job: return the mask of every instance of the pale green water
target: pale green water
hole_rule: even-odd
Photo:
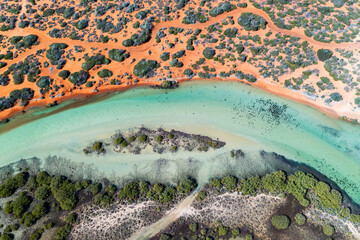
[[[257,160],[255,150],[249,161],[237,162],[224,155],[233,148],[239,147],[249,150],[263,149],[276,152],[290,159],[307,164],[328,177],[344,189],[355,202],[360,203],[360,131],[358,127],[336,119],[331,118],[311,108],[269,94],[239,83],[209,82],[190,82],[173,91],[147,89],[134,89],[102,101],[67,110],[29,123],[0,135],[0,150],[1,156],[0,167],[20,159],[36,156],[43,158],[49,155],[62,156],[74,161],[92,164],[101,170],[120,176],[144,176],[148,174],[170,176],[192,171],[205,181],[210,176],[219,175],[223,172],[242,171],[252,168],[264,170],[273,168],[268,163]],[[139,156],[108,154],[104,156],[85,157],[82,151],[83,147],[96,139],[105,138],[118,129],[122,130],[142,126],[156,128],[175,129],[217,137],[227,142],[226,148],[206,153],[192,153],[168,154],[160,157],[171,160],[159,160],[159,155],[149,154]]]

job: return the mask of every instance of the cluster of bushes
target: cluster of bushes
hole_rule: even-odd
[[[211,59],[216,55],[216,51],[212,48],[211,47],[207,47],[203,50],[203,54],[206,59]]]
[[[181,50],[173,54],[172,55],[172,59],[175,59],[180,58],[185,55],[185,50]]]
[[[126,58],[130,57],[130,54],[128,53],[125,52],[127,51],[120,49],[112,49],[108,51],[108,55],[110,59],[115,61],[120,62],[124,61]]]
[[[70,71],[68,70],[63,70],[59,72],[58,76],[62,78],[63,80],[67,79],[70,75]]]
[[[7,76],[9,75],[0,74],[0,85],[5,86],[7,86],[9,84],[10,80],[11,79]]]
[[[235,38],[238,32],[238,29],[236,28],[229,28],[224,31],[224,35],[230,38]]]
[[[11,38],[10,39],[10,43],[13,45],[15,45],[16,49],[26,48],[30,48],[34,45],[38,44],[38,36],[33,34],[23,37],[24,36],[15,36]]]
[[[342,95],[338,92],[334,92],[329,95],[332,100],[335,101],[339,101],[343,100],[343,99]]]
[[[89,20],[87,19],[81,19],[81,20],[76,23],[75,22],[75,26],[78,30],[82,30],[88,27]]]
[[[188,10],[184,13],[187,15],[183,18],[182,23],[187,24],[196,24],[197,22],[202,23],[204,23],[209,19],[203,15],[203,14],[199,12],[195,12],[190,10]]]
[[[65,65],[66,61],[63,57],[64,52],[65,53],[64,48],[65,50],[68,46],[67,44],[63,43],[52,43],[49,48],[46,52],[46,56],[50,61],[51,64],[54,65],[62,66]]]
[[[107,69],[103,69],[101,70],[96,74],[101,78],[108,78],[112,76],[113,75],[112,71],[111,71]]]
[[[88,72],[83,70],[78,71],[80,72],[75,72],[70,74],[69,79],[69,81],[75,85],[79,86],[86,83],[87,81],[90,76]]]
[[[31,100],[32,99],[34,95],[34,91],[32,89],[28,88],[24,88],[20,90],[13,90],[7,98],[3,97],[0,98],[0,111],[13,107],[17,101],[18,100],[20,100],[20,106],[26,106],[29,104],[29,100]],[[0,186],[0,190],[1,192],[1,188]],[[1,198],[1,193],[0,196]]]
[[[224,225],[217,221],[217,222],[209,225],[205,225],[199,222],[182,223],[178,226],[176,226],[177,229],[181,229],[181,233],[182,239],[202,239],[206,240],[221,239],[237,239],[252,240],[253,238],[252,234],[246,232],[242,233],[240,229],[236,227],[229,227]],[[176,236],[171,235],[175,232],[172,231],[172,234],[166,233],[161,233],[157,239],[162,240],[166,240],[177,239]]]
[[[101,30],[103,34],[104,33],[108,33],[112,34],[120,32],[124,27],[122,26],[124,25],[123,22],[119,21],[116,25],[113,24],[111,19],[107,16],[103,19],[95,19],[95,21],[97,25],[97,29]]]
[[[310,205],[310,200],[320,208],[324,208],[330,211],[334,211],[338,212],[341,210],[342,196],[337,190],[333,189],[326,183],[318,180],[312,175],[300,171],[288,176],[282,171],[277,171],[277,172],[260,177],[256,176],[241,180],[239,186],[236,185],[238,181],[235,177],[226,177],[222,179],[218,179],[216,178],[211,180],[209,186],[218,189],[224,188],[229,191],[234,191],[236,189],[246,195],[256,195],[257,192],[263,191],[273,193],[281,193],[286,192],[293,195],[298,200],[301,205],[306,206]]]
[[[87,71],[91,69],[96,65],[101,65],[106,64],[106,65],[110,63],[112,61],[104,56],[105,55],[98,54],[95,55],[90,57],[86,56],[85,57],[85,63],[83,63],[81,67],[82,69]]]
[[[162,61],[166,61],[170,59],[170,53],[168,52],[163,52],[160,56],[160,58]]]
[[[40,88],[47,90],[48,90],[53,82],[53,79],[47,76],[43,76],[41,77],[40,77],[38,81],[37,80],[36,85]]]
[[[228,12],[232,10],[236,9],[236,6],[231,4],[230,3],[226,1],[227,2],[221,2],[218,6],[213,8],[209,11],[209,15],[212,17],[215,17],[225,12]]]
[[[246,74],[241,71],[236,71],[235,76],[239,79],[244,79],[248,81],[248,82],[252,82],[252,83],[257,81],[256,77],[251,74]]]
[[[175,200],[178,195],[188,195],[196,188],[197,184],[195,180],[190,178],[186,178],[179,181],[178,186],[164,185],[160,183],[153,185],[147,182],[133,182],[126,184],[123,188],[119,189],[118,194],[119,199],[122,199],[131,202],[135,201],[140,198],[143,198],[161,202],[164,203],[168,203]]]
[[[25,186],[26,183],[29,177],[29,174],[25,172],[20,172],[22,173],[19,173],[13,177],[10,177],[5,180],[0,186],[0,196],[1,198],[8,197],[15,193],[16,190],[21,187]]]
[[[152,25],[153,19],[152,17],[148,17],[140,26],[141,31],[138,33],[133,34],[130,39],[127,39],[122,42],[123,46],[128,47],[132,46],[136,46],[140,45],[149,41],[151,37],[151,33],[153,28],[153,23]]]
[[[160,66],[160,64],[155,60],[149,60],[141,59],[134,67],[134,68],[133,72],[135,76],[140,77],[145,77],[145,78],[149,77],[154,73],[154,69],[159,68]]]
[[[327,49],[319,49],[317,52],[318,59],[323,62],[324,62],[332,57],[333,53],[331,50]]]
[[[278,229],[281,230],[288,228],[290,226],[290,222],[291,222],[289,217],[285,215],[276,215],[272,217],[271,220],[273,226]]]
[[[248,31],[257,31],[260,29],[265,29],[266,27],[267,22],[265,19],[258,15],[251,13],[242,13],[240,17],[238,19],[238,24],[243,27]]]

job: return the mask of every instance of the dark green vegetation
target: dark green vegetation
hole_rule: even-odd
[[[15,36],[10,39],[10,43],[16,47],[16,49],[29,48],[30,48],[33,46],[38,44],[38,36],[37,36],[33,34],[23,37],[21,36]]]
[[[191,151],[195,150],[200,151],[207,151],[211,149],[218,149],[224,147],[226,143],[221,141],[210,138],[205,136],[192,134],[174,130],[168,131],[161,129],[154,130],[142,127],[136,130],[123,133],[119,132],[112,136],[110,142],[105,140],[103,141],[97,141],[93,144],[83,149],[84,154],[89,154],[93,152],[100,153],[104,153],[107,151],[114,151],[118,153],[125,152],[136,154],[140,154],[142,150],[148,147],[152,148],[154,152],[161,154],[168,151],[175,152],[180,149],[187,151]],[[163,80],[161,86],[155,86],[156,88],[169,89],[177,87],[176,81]]]
[[[108,55],[110,59],[118,62],[122,62],[131,55],[128,53],[125,52],[127,51],[120,49],[112,49],[108,51]]]
[[[259,16],[255,14],[251,13],[242,13],[240,17],[238,19],[238,24],[243,27],[248,31],[257,31],[260,29],[265,29],[267,24],[266,20]]]
[[[319,60],[324,62],[332,57],[333,53],[331,50],[327,49],[320,49],[317,51],[317,55],[319,59]]]
[[[19,99],[20,105],[21,106],[26,106],[29,104],[29,100],[31,100],[34,96],[34,90],[33,90],[29,88],[25,88],[21,89],[14,90],[10,93],[9,97],[0,97],[0,112],[3,110],[8,109],[14,106],[18,101]]]
[[[314,176],[300,171],[287,176],[283,171],[278,171],[272,174],[268,174],[262,177],[256,176],[245,179],[238,180],[236,177],[226,177],[221,179],[215,178],[210,181],[209,187],[219,190],[224,189],[228,191],[233,191],[237,190],[243,194],[255,196],[257,193],[262,192],[274,194],[278,194],[285,193],[294,196],[302,206],[306,207],[312,204],[317,208],[336,214],[343,215],[342,213],[347,212],[345,219],[355,222],[360,222],[360,215],[350,214],[350,209],[343,206],[342,203],[342,196],[340,192],[331,188],[328,184],[315,178]],[[302,223],[301,216],[299,217],[299,222]]]
[[[51,44],[49,49],[46,52],[46,57],[51,61],[49,62],[53,65],[57,65],[60,67],[61,67],[66,64],[66,60],[62,57],[65,52],[64,49],[65,49],[69,46],[67,44],[63,43],[53,43],[55,44]]]
[[[213,8],[209,11],[209,15],[212,17],[214,17],[219,15],[225,12],[228,12],[236,8],[236,6],[231,4],[230,3],[226,1],[227,2],[220,2],[218,6]]]
[[[107,69],[103,69],[101,70],[96,74],[101,78],[108,78],[112,76],[113,75],[112,71],[111,71]]]
[[[81,86],[79,85],[85,84],[90,76],[89,73],[83,70],[80,70],[82,71],[72,73],[69,78],[69,81],[75,85]]]
[[[134,70],[133,72],[135,76],[140,77],[145,77],[145,78],[149,77],[153,74],[155,69],[160,67],[160,65],[157,61],[153,60],[148,60],[142,59],[135,65]]]
[[[203,50],[203,54],[206,59],[211,59],[215,56],[216,52],[213,48],[209,47],[207,47]]]
[[[95,55],[90,57],[86,55],[85,56],[85,63],[82,64],[81,68],[86,71],[90,70],[91,69],[95,66],[98,65],[109,64],[111,60],[107,58],[104,55],[98,54]]]
[[[290,225],[290,220],[288,216],[284,215],[276,215],[272,217],[271,221],[273,226],[278,229],[280,230],[288,228]]]
[[[58,229],[52,239],[66,239],[70,232],[73,224],[77,223],[77,214],[73,211],[83,204],[98,204],[104,206],[108,205],[116,201],[123,201],[132,203],[138,201],[151,200],[166,204],[179,200],[192,192],[197,185],[196,181],[190,178],[185,178],[179,181],[177,186],[162,184],[151,184],[145,181],[134,181],[126,184],[120,188],[109,183],[101,183],[88,180],[75,181],[63,176],[51,176],[47,172],[43,171],[35,175],[31,175],[26,172],[21,172],[12,177],[5,179],[0,186],[0,198],[12,197],[2,208],[12,222],[19,222],[3,228],[8,229],[2,236],[18,229],[29,229],[24,234],[31,234],[30,239],[39,239],[45,230],[55,227]],[[25,236],[20,239],[29,239],[29,235]],[[11,240],[13,235],[9,234]],[[40,223],[41,229],[37,223]]]

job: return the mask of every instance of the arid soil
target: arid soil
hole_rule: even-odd
[[[90,96],[108,91],[124,90],[134,86],[160,85],[163,80],[175,80],[179,82],[208,78],[227,81],[248,81],[235,73],[239,72],[256,78],[255,82],[251,79],[250,84],[274,93],[315,107],[333,116],[346,116],[352,119],[359,119],[357,94],[358,90],[357,83],[358,74],[356,64],[357,54],[356,50],[360,45],[356,41],[339,43],[333,42],[321,42],[307,36],[301,28],[284,29],[277,26],[265,11],[255,7],[252,2],[244,1],[239,2],[233,1],[228,2],[235,8],[214,16],[208,15],[207,8],[212,9],[220,6],[220,2],[214,2],[205,7],[198,1],[184,2],[184,6],[170,6],[175,9],[166,15],[162,13],[163,6],[169,6],[161,1],[156,3],[149,1],[141,3],[129,1],[136,5],[135,10],[130,10],[120,6],[129,5],[121,2],[113,6],[103,3],[92,3],[93,10],[86,13],[86,4],[77,0],[70,3],[59,1],[50,2],[43,0],[37,1],[35,6],[24,0],[16,5],[22,7],[18,14],[4,13],[8,22],[12,17],[17,19],[17,23],[12,29],[1,31],[3,48],[1,53],[6,54],[8,50],[14,52],[14,57],[0,60],[8,65],[0,69],[1,77],[13,65],[25,60],[30,56],[35,56],[38,60],[40,72],[36,76],[36,82],[29,82],[25,73],[23,83],[15,84],[13,80],[14,72],[9,75],[9,82],[0,87],[0,96],[8,97],[13,90],[25,88],[34,89],[34,95],[26,105],[15,102],[13,107],[1,109],[0,118],[5,119],[18,112],[34,106],[45,105],[82,95]],[[67,70],[71,73],[77,72],[84,68],[85,58],[99,54],[107,57],[110,49],[124,49],[129,56],[119,62],[113,60],[107,64],[97,64],[89,69],[85,68],[89,75],[87,81],[93,84],[75,84],[57,75],[63,70]],[[152,17],[148,40],[135,46],[124,46],[123,42],[134,34],[143,31],[133,26],[137,21],[142,25]],[[253,13],[267,21],[266,28],[247,30],[237,22],[243,13]],[[67,60],[61,67],[50,64],[47,68],[49,46],[54,43],[65,43],[67,46],[60,60]],[[348,80],[340,80],[328,71],[332,63],[319,61],[315,53],[322,48],[331,50],[334,61],[342,61],[344,67],[337,68],[337,76]],[[28,48],[15,47],[11,42],[13,36],[27,36],[34,33],[38,38],[38,43]],[[124,17],[129,19],[119,31],[104,30],[98,20],[114,19]],[[142,59],[153,60],[160,64],[158,68],[153,69],[144,75],[135,74],[134,68]],[[189,10],[196,7],[206,20],[189,24],[184,23]],[[57,12],[47,17],[44,10],[51,9],[55,10],[74,6],[76,12],[72,18],[64,18],[62,13]],[[37,84],[38,79],[45,76],[53,79],[52,84],[41,92]],[[217,51],[214,59],[205,59],[202,51],[209,47]],[[239,59],[233,47],[243,45],[245,49],[242,54],[248,59],[244,62]],[[238,29],[235,37],[226,37],[221,33],[230,28]],[[268,47],[265,43],[277,39],[287,39],[285,43]],[[101,78],[97,72],[105,68],[113,73],[109,76]],[[30,26],[23,28],[19,27],[20,18],[30,22]],[[80,20],[88,21],[88,26],[82,29],[76,27]],[[159,55],[169,52],[170,60],[162,60]],[[334,100],[332,93],[341,94],[341,100]],[[294,46],[298,44],[305,46],[299,53]],[[137,17],[138,13],[149,10],[145,17]],[[53,29],[62,29],[60,35],[52,34]],[[182,50],[186,53],[179,57],[172,56]],[[330,80],[324,89],[323,77]],[[190,37],[194,50],[188,50]],[[192,69],[192,74],[185,75],[184,70]],[[197,29],[202,31],[199,35],[193,34]],[[253,49],[262,49],[255,55]],[[347,11],[344,6],[337,11]],[[109,40],[100,40],[107,36]],[[205,62],[199,62],[203,57]],[[222,43],[224,47],[219,47]]]

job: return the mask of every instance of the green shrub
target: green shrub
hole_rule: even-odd
[[[65,50],[68,46],[67,44],[63,43],[52,43],[46,53],[46,57],[50,60],[53,65],[55,65],[58,63],[55,63],[61,59],[63,54],[65,53],[64,48]]]
[[[50,188],[47,186],[42,186],[38,187],[34,194],[35,198],[40,200],[44,200],[50,196],[51,194]]]
[[[23,39],[23,36],[14,36],[10,38],[10,42],[13,46],[14,45],[19,42]]]
[[[238,33],[238,29],[236,28],[229,28],[224,31],[224,35],[230,38],[235,38],[237,33]]]
[[[228,2],[221,2],[217,7],[213,7],[209,12],[209,14],[211,17],[215,17],[225,12],[228,12],[236,8],[236,7]]]
[[[147,136],[143,134],[138,137],[139,141],[144,143],[145,142],[147,141]]]
[[[198,229],[198,224],[196,223],[191,223],[190,225],[189,223],[189,228],[192,232],[196,232]]]
[[[133,46],[134,42],[132,39],[127,39],[123,41],[122,44],[123,46],[128,47]]]
[[[37,219],[36,218],[32,213],[27,212],[27,214],[26,212],[20,220],[20,223],[24,225],[25,227],[29,227],[35,224]]]
[[[94,143],[92,148],[96,151],[100,151],[101,147],[102,149],[103,143],[101,142],[96,142]]]
[[[219,236],[223,236],[227,234],[229,230],[229,227],[225,227],[227,226],[220,225],[218,228],[218,234]]]
[[[59,202],[62,209],[67,210],[72,210],[76,205],[78,201],[77,194],[78,190],[75,185],[69,180],[65,178],[61,177],[54,177],[52,180],[51,186],[51,190],[53,194],[55,199]]]
[[[334,234],[335,230],[333,226],[328,224],[325,224],[323,227],[323,231],[325,235],[330,236],[332,236]]]
[[[298,225],[304,225],[306,222],[306,216],[300,213],[297,213],[295,216],[295,220]]]
[[[343,100],[343,98],[341,94],[337,92],[333,92],[335,93],[332,93],[329,95],[331,99],[335,101],[339,101]]]
[[[333,52],[331,50],[327,49],[320,49],[317,51],[317,55],[320,61],[324,61],[323,62],[331,58],[333,54]]]
[[[163,139],[164,138],[160,135],[156,137],[156,141],[159,143],[161,143]]]
[[[100,192],[102,188],[102,184],[100,183],[94,183],[89,186],[89,187],[92,194],[94,196]]]
[[[63,70],[59,72],[58,76],[65,80],[65,79],[69,77],[70,73],[71,72],[67,70]]]
[[[78,30],[82,30],[88,27],[88,24],[89,20],[85,19],[83,19],[79,21],[75,24],[75,26]]]
[[[72,73],[69,78],[69,81],[75,85],[79,85],[78,86],[85,84],[90,76],[89,73],[83,70],[80,70],[82,71]]]
[[[118,197],[121,199],[125,199],[129,201],[133,201],[137,199],[139,199],[138,198],[140,194],[139,183],[137,182],[132,182],[125,185],[124,188],[119,190]]]
[[[39,37],[33,34],[30,35],[26,36],[23,39],[24,45],[26,48],[30,48],[32,46],[36,43],[37,43],[38,38]]]
[[[153,73],[155,68],[159,68],[160,66],[157,61],[153,60],[149,60],[141,59],[135,66],[133,72],[135,76],[140,77],[149,77]]]
[[[28,173],[24,172],[22,172],[10,178],[7,178],[0,186],[0,197],[2,198],[11,196],[18,188],[23,186],[25,185],[28,178]]]
[[[266,27],[267,22],[265,19],[258,15],[252,13],[246,12],[247,13],[242,13],[240,17],[238,19],[238,24],[243,27],[248,31],[257,31],[260,29],[265,29]]]
[[[63,13],[63,17],[66,19],[68,19],[72,17],[75,12],[75,8],[73,7],[69,7],[65,9]]]
[[[240,234],[240,229],[239,228],[236,228],[232,229],[232,236],[233,238],[239,236]]]
[[[46,204],[47,203],[42,202],[40,203],[38,203],[34,208],[32,212],[31,212],[33,216],[37,219],[39,219],[47,214],[49,209],[48,208]]]
[[[74,213],[69,214],[65,219],[65,222],[69,224],[74,224],[76,222],[77,218],[77,214],[73,212]]]
[[[196,180],[195,180],[191,178],[188,178],[180,180],[178,186],[177,185],[177,190],[179,193],[183,193],[188,194],[191,192],[195,189],[197,185]]]
[[[185,69],[183,73],[185,76],[189,77],[194,75],[194,72],[190,69]]]
[[[273,226],[278,229],[280,230],[288,228],[290,225],[290,218],[288,216],[284,215],[276,215],[272,217],[271,221]]]
[[[55,12],[55,10],[53,9],[47,8],[49,9],[45,9],[43,12],[43,16],[46,17],[52,16]]]
[[[211,59],[215,56],[216,52],[213,48],[209,47],[207,47],[203,50],[203,54],[206,59]]]
[[[112,49],[108,51],[108,55],[110,59],[118,62],[122,62],[127,58],[130,56],[125,50],[119,49]]]
[[[13,239],[13,235],[7,233],[3,233],[0,237],[0,240],[12,240]]]
[[[56,233],[54,237],[54,240],[66,240],[69,235],[70,235],[71,229],[71,225],[68,224],[66,225],[65,226],[60,228]]]
[[[96,74],[101,78],[108,78],[112,76],[113,75],[112,71],[111,71],[107,69],[103,69],[101,70]]]
[[[53,79],[49,78],[51,77],[46,76],[42,76],[36,83],[36,84],[39,88],[43,88],[48,89],[53,82]]]
[[[185,55],[185,50],[181,50],[173,54],[172,55],[172,59],[175,59],[180,58]]]
[[[227,191],[234,191],[236,189],[237,185],[237,178],[233,176],[227,176],[221,179],[221,184],[225,187]]]

